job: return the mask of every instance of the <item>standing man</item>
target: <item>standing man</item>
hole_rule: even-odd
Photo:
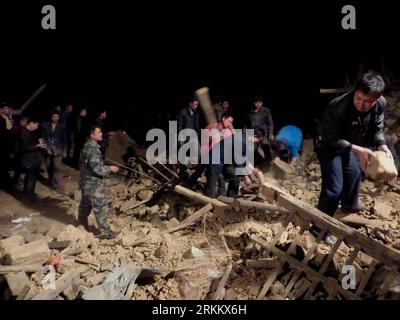
[[[222,105],[223,104],[223,100],[221,96],[220,95],[216,95],[214,101],[213,108],[214,108],[217,119],[217,121],[221,121],[222,115],[225,112]]]
[[[199,102],[196,98],[192,98],[189,102],[189,105],[185,108],[180,111],[178,115],[178,135],[181,130],[186,129],[191,129],[195,131],[198,135],[199,138],[200,136],[200,128],[199,115],[198,110]]]
[[[386,105],[386,100],[382,95],[385,85],[382,77],[374,72],[367,72],[358,79],[353,90],[333,100],[328,106],[324,113],[318,129],[318,136],[317,153],[321,164],[322,186],[318,205],[318,209],[332,217],[341,201],[341,211],[356,213],[364,209],[359,206],[358,198],[361,174],[361,170],[366,171],[370,158],[374,154],[368,147],[372,146],[385,152],[388,158],[393,158],[386,144],[384,134],[384,112]],[[328,233],[325,237],[325,241],[330,244],[337,240]],[[315,226],[312,230],[314,235],[318,234],[319,230]]]
[[[105,192],[104,182],[104,178],[110,175],[111,172],[115,173],[119,171],[119,168],[115,166],[108,166],[104,165],[99,143],[102,139],[102,132],[99,126],[93,126],[89,131],[89,138],[84,145],[81,153],[80,162],[81,171],[80,186],[82,194],[79,209],[78,218],[87,230],[89,229],[88,222],[88,217],[92,209],[94,211],[99,229],[102,237],[109,239],[115,238],[118,234],[111,230],[107,222],[108,212],[108,203]]]
[[[34,194],[37,177],[39,173],[41,165],[43,161],[42,153],[41,152],[46,149],[46,145],[44,143],[40,143],[35,131],[36,131],[39,125],[38,120],[32,118],[27,121],[27,125],[22,129],[21,134],[19,138],[20,149],[21,153],[21,165],[22,169],[26,172],[24,183],[24,187],[23,192],[27,197],[32,199]]]
[[[8,116],[10,112],[10,108],[9,108],[8,104],[4,103],[0,105],[0,139],[1,143],[0,150],[0,185],[6,187],[11,183],[11,180],[8,172],[11,166],[10,163],[10,157],[12,150],[12,142],[11,127],[11,123]]]
[[[257,95],[254,100],[254,104],[252,109],[249,115],[249,123],[248,128],[253,129],[255,133],[254,146],[256,152],[258,148],[261,145],[264,155],[265,165],[269,168],[272,156],[271,157],[270,145],[274,138],[274,129],[273,120],[270,109],[263,105],[263,96]]]
[[[103,137],[101,141],[100,139],[99,145],[100,143],[100,149],[104,159],[106,151],[106,149],[108,146],[108,128],[106,122],[107,114],[107,110],[105,110],[103,109],[99,114],[95,121],[95,125],[99,127],[101,129]]]
[[[88,133],[88,129],[87,110],[86,108],[81,108],[75,122],[74,135],[73,133],[75,145],[74,148],[74,164],[75,168],[79,170],[79,161],[80,153]]]
[[[51,122],[43,123],[42,128],[42,137],[47,146],[46,164],[49,180],[50,185],[58,192],[64,193],[64,192],[61,182],[62,175],[61,170],[62,157],[64,159],[67,155],[67,140],[66,129],[64,124],[60,123],[60,115],[58,111],[54,110],[51,115]]]
[[[65,109],[65,110],[60,116],[60,123],[64,125],[65,126],[67,143],[66,148],[66,157],[68,160],[72,159],[73,155],[73,147],[74,143],[73,136],[74,124],[73,117],[72,113],[74,108],[72,104],[68,104]]]
[[[276,153],[276,157],[280,158],[282,160],[287,160],[290,165],[294,165],[299,156],[299,152],[301,149],[303,141],[302,131],[297,127],[292,125],[288,125],[280,129],[278,133],[272,143],[271,148],[274,153]]]
[[[13,176],[13,183],[18,183],[21,173],[21,154],[20,137],[24,128],[26,127],[28,121],[28,117],[22,116],[17,123],[15,123],[11,130],[11,132],[13,140],[13,152],[12,150],[13,167],[14,171]]]

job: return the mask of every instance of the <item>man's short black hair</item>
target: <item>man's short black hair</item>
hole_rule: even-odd
[[[221,117],[221,121],[224,117],[226,119],[230,117],[234,118],[233,115],[232,111],[228,110],[224,112]]]
[[[40,123],[39,119],[35,116],[34,116],[27,117],[28,121],[27,119],[27,124],[32,123]]]
[[[369,71],[360,76],[355,85],[355,90],[361,90],[363,93],[368,94],[372,94],[378,96],[379,96],[383,93],[385,88],[385,84],[383,79],[381,75],[373,71]]]
[[[264,102],[264,97],[261,95],[259,94],[255,96],[254,101],[255,102],[260,102],[258,101],[263,102]]]
[[[87,136],[88,138],[90,137],[92,133],[94,133],[97,128],[101,130],[101,127],[97,125],[92,125],[91,127],[90,125]]]
[[[0,107],[1,108],[9,107],[10,109],[11,105],[7,102],[1,102]]]
[[[221,95],[220,94],[216,94],[214,97],[214,102],[218,104],[222,103],[223,100]]]
[[[275,139],[274,139],[271,144],[271,150],[275,152],[278,151],[280,146],[283,142],[279,140]]]
[[[197,101],[198,102],[199,101],[197,97],[193,95],[193,97],[192,95],[189,101],[189,103],[192,103]]]
[[[57,109],[53,109],[51,112],[51,116],[55,115],[59,115],[60,117],[60,111]]]

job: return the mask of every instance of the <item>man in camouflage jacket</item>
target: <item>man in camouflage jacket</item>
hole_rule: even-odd
[[[115,173],[119,171],[119,168],[115,166],[106,166],[103,162],[103,157],[98,142],[102,141],[102,133],[99,127],[93,126],[89,132],[89,137],[87,141],[84,145],[80,157],[80,163],[81,171],[80,186],[82,195],[80,204],[78,218],[81,223],[88,229],[88,217],[92,209],[94,211],[99,229],[102,237],[109,239],[115,238],[117,234],[111,230],[107,222],[108,210],[108,203],[105,192],[104,183],[104,178],[110,175],[111,172]]]

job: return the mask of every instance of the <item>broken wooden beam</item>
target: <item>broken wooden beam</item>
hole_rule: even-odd
[[[152,169],[159,175],[167,181],[170,182],[171,180],[170,178],[166,176],[156,168],[143,158],[139,157],[138,159],[140,160],[147,165]]]
[[[20,108],[21,112],[25,112],[24,111],[41,92],[46,88],[46,84],[44,84],[38,88],[32,95],[32,96],[28,98]]]
[[[23,272],[30,273],[34,273],[41,270],[42,266],[41,264],[30,264],[28,265],[11,265],[7,266],[3,265],[0,265],[0,274],[14,273]]]
[[[207,204],[207,205],[203,207],[199,210],[192,214],[182,221],[176,226],[166,230],[167,231],[161,232],[161,234],[168,233],[173,233],[181,230],[193,225],[195,222],[206,214],[212,209],[212,205],[211,204]]]
[[[70,285],[74,282],[80,278],[80,272],[73,270],[72,270],[57,280],[54,285],[56,289],[46,289],[31,299],[34,300],[53,300]]]
[[[232,264],[230,264],[225,270],[225,271],[217,288],[217,289],[213,295],[212,299],[215,300],[220,300],[222,297],[222,292],[228,279],[230,274],[232,270]]]
[[[258,237],[252,234],[251,239],[259,244],[263,247],[271,252],[277,256],[284,261],[288,262],[291,266],[304,272],[310,277],[321,282],[331,288],[338,288],[338,290],[342,295],[351,300],[360,300],[361,298],[347,290],[343,289],[340,284],[338,284],[335,280],[326,277],[321,274],[295,258],[291,256],[287,253],[277,248],[270,245],[265,241]],[[281,270],[278,271],[277,267],[277,273],[281,272]]]
[[[397,268],[400,266],[400,253],[392,248],[382,244],[374,240],[352,228],[340,221],[324,213],[311,205],[300,200],[288,194],[272,184],[266,182],[263,186],[263,192],[269,200],[273,200],[290,211],[295,212],[304,219],[314,224],[322,229],[327,229],[335,235],[343,238],[348,242],[357,247],[361,248],[363,252],[390,267]]]
[[[251,268],[257,268],[272,269],[278,267],[280,263],[281,262],[276,259],[270,260],[261,260],[263,259],[258,260],[254,260],[248,259],[250,260],[246,260],[246,267]]]
[[[380,227],[387,223],[387,222],[375,219],[369,219],[361,216],[357,214],[352,214],[344,215],[338,214],[334,216],[336,218],[347,225],[358,228],[359,227],[365,227],[373,229],[377,227]]]
[[[117,166],[121,167],[125,169],[136,173],[154,181],[155,182],[159,184],[163,184],[160,181],[142,172],[132,168],[128,166],[126,166],[120,163],[114,161],[110,159],[105,159],[105,161],[109,162]]]
[[[241,208],[245,208],[252,209],[252,208],[264,210],[274,212],[287,213],[289,212],[285,208],[276,206],[276,205],[264,202],[248,201],[250,200],[241,199],[237,198],[237,199],[232,198],[223,196],[218,196],[218,200],[226,204],[231,205],[232,205],[237,201]]]
[[[215,207],[221,207],[228,206],[228,205],[216,199],[212,198],[206,196],[183,187],[179,185],[175,186],[174,191],[191,199],[200,201],[201,202],[205,204],[209,203]]]

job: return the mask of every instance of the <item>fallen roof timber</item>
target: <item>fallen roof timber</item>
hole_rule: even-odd
[[[400,268],[400,253],[394,249],[380,243],[359,232],[336,219],[327,215],[309,204],[297,199],[281,190],[275,186],[266,182],[263,186],[263,192],[269,199],[273,198],[277,204],[282,206],[292,212],[295,212],[303,218],[319,227],[319,228],[328,230],[335,235],[341,237],[347,242],[361,250],[371,257],[383,263],[389,267],[396,269]]]

